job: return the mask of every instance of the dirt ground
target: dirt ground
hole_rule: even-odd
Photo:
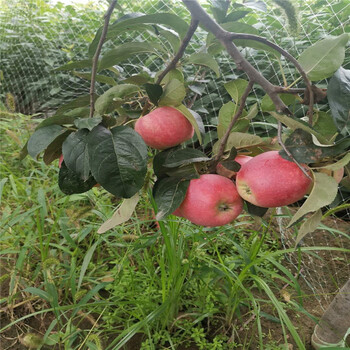
[[[320,318],[339,288],[346,282],[350,275],[350,256],[340,252],[319,251],[314,255],[302,260],[301,272],[298,276],[298,281],[301,287],[303,296],[303,306],[306,311],[316,318]],[[31,332],[37,332],[44,333],[54,317],[47,314],[42,316],[31,317],[9,328],[0,335],[0,350],[24,350],[28,348],[21,343],[22,335]],[[332,234],[328,231],[318,230],[308,236],[302,241],[303,246],[321,246],[340,247],[350,249],[350,240],[336,233]],[[310,342],[315,323],[312,319],[301,313],[296,313],[290,309],[288,315],[298,330],[300,336],[303,340],[307,350],[312,350]],[[245,319],[241,324],[237,324],[237,331],[234,336],[234,342],[239,343],[247,343],[246,339],[251,339],[249,348],[240,348],[244,350],[254,350],[258,348],[257,330],[252,327],[255,323],[251,316]],[[33,305],[27,303],[19,304],[13,309],[7,309],[4,302],[0,311],[0,329],[12,321],[34,312]],[[267,335],[265,339],[271,344],[283,344],[283,334],[280,324],[263,317],[261,319],[263,333]],[[330,216],[324,223],[327,226],[343,232],[350,233],[350,223]],[[293,273],[297,276],[298,256],[296,252],[288,256],[285,265]],[[296,298],[295,291],[288,290],[288,286],[281,285],[279,298],[287,303],[289,299]],[[126,350],[138,350],[143,339],[142,335],[136,335],[127,345]],[[9,278],[0,283],[0,299],[7,298],[9,289]],[[293,240],[292,233],[284,232],[284,243],[286,248],[293,247]],[[278,316],[276,311],[267,306],[266,310],[261,310],[271,315]],[[181,347],[177,350],[197,350],[197,346],[189,345],[189,347]],[[290,350],[297,350],[295,344],[291,338],[288,341]],[[1,268],[1,275],[6,274],[6,268]],[[276,222],[276,232],[279,226]],[[323,258],[318,260],[317,256]],[[215,333],[215,329],[210,331]]]

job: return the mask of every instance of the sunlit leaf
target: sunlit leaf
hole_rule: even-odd
[[[198,65],[200,65],[208,67],[214,71],[217,77],[221,76],[220,75],[220,71],[218,63],[216,61],[210,54],[206,53],[193,53],[192,55],[187,58],[186,62]]]
[[[304,216],[308,213],[316,211],[323,207],[332,203],[336,196],[338,189],[338,185],[335,179],[323,173],[314,173],[314,182],[313,187],[309,196],[302,206],[292,218],[288,226],[289,227],[300,220]]]
[[[172,79],[165,85],[163,89],[163,93],[158,102],[159,106],[173,106],[175,107],[181,105],[182,102],[186,95],[186,91],[185,87],[183,83],[176,79]]]
[[[322,40],[307,48],[299,57],[298,61],[307,74],[310,80],[315,81],[321,80],[332,76],[340,67],[344,61],[345,53],[345,47],[349,40],[349,34],[345,33],[339,36],[327,38]]]
[[[134,211],[138,202],[139,202],[140,197],[138,193],[136,193],[133,197],[125,199],[123,201],[119,208],[116,211],[111,218],[102,224],[99,228],[97,232],[101,234],[127,221],[131,218],[132,214]]]

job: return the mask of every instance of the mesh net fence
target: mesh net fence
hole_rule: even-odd
[[[57,4],[47,1],[2,0],[0,12],[0,70],[1,74],[0,97],[5,104],[10,95],[15,97],[13,110],[27,114],[42,113],[46,116],[51,115],[59,105],[88,92],[90,83],[75,74],[54,69],[72,60],[85,59],[88,46],[102,22],[103,15],[108,4],[103,2],[82,7],[73,5]],[[350,28],[350,5],[349,1],[322,0],[318,1],[296,1],[299,12],[299,29],[293,33],[288,19],[283,10],[272,2],[267,2],[267,10],[257,12],[256,8],[241,19],[242,23],[250,24],[259,30],[261,35],[285,48],[296,57],[308,46],[329,35],[339,35]],[[221,75],[219,79],[211,70],[191,66],[186,72],[188,81],[193,80],[186,103],[201,114],[208,131],[206,143],[211,147],[215,139],[215,128],[220,107],[231,99],[222,85],[226,82],[243,76],[228,55],[223,52],[217,58],[220,65]],[[317,298],[321,310],[327,305],[344,282],[344,276],[350,276],[349,258],[345,253],[317,252],[301,259],[297,251],[287,258],[303,278],[311,296]],[[280,63],[267,52],[247,48],[242,50],[246,58],[267,78],[272,82],[281,85],[294,82],[299,76],[294,67],[282,59]],[[350,237],[343,233],[349,229],[345,222],[330,218],[327,228],[308,235],[301,244],[313,246],[321,245],[349,248]],[[115,15],[116,19],[120,12],[141,12],[145,13],[170,12],[178,14],[189,22],[189,15],[179,0],[159,1],[147,1],[141,2],[124,0],[119,2],[119,8]],[[166,64],[153,56],[138,55],[116,67],[120,78],[125,79],[132,75],[146,73],[154,76],[155,72],[163,70]],[[254,119],[250,124],[250,132],[263,136],[275,136],[277,132],[277,123],[260,112],[259,119]],[[282,208],[279,213],[278,221],[282,244],[287,248],[294,247],[295,235],[294,229],[286,229],[290,217]],[[158,40],[148,32],[140,33],[129,32],[121,34],[116,42],[110,41],[103,47],[106,50],[116,44],[131,41]],[[205,48],[206,33],[200,29],[190,44],[189,51],[193,52]],[[261,89],[254,87],[255,98],[247,99],[247,108],[263,96]],[[334,205],[348,201],[349,195],[345,190],[340,192]],[[297,116],[302,117],[306,111],[300,105],[292,112]],[[350,69],[349,47],[348,46],[343,67]],[[101,93],[109,87],[97,82],[97,93]],[[343,219],[349,219],[349,212],[344,212]],[[319,88],[326,85],[324,81],[318,83]],[[284,75],[280,72],[283,65]],[[300,82],[295,87],[302,86]],[[320,105],[321,109],[327,105]]]

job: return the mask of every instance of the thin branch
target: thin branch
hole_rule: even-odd
[[[182,0],[185,5],[191,13],[192,18],[199,20],[208,31],[213,33],[216,38],[219,39],[235,62],[238,68],[244,71],[252,82],[260,85],[270,97],[276,107],[276,109],[279,113],[291,115],[291,113],[288,108],[283,102],[275,91],[275,85],[271,84],[263,75],[248,62],[234,44],[230,36],[232,33],[226,31],[210,17],[196,0]]]
[[[105,15],[104,16],[104,24],[100,39],[95,53],[93,57],[92,64],[91,82],[90,87],[90,117],[93,117],[95,108],[95,100],[94,96],[95,92],[95,84],[97,71],[98,61],[101,51],[104,42],[107,34],[110,18],[115,7],[117,3],[117,0],[113,0],[110,5]]]
[[[297,161],[286,147],[282,139],[282,123],[280,122],[278,122],[278,142],[283,149],[286,153],[298,167],[299,167],[306,177],[312,181],[312,179],[303,166]]]
[[[177,53],[172,60],[168,65],[166,68],[158,77],[156,84],[160,84],[160,83],[168,72],[171,70],[176,68],[176,65],[183,55],[185,51],[185,50],[198,26],[199,22],[200,21],[192,19],[188,30],[185,36]]]
[[[296,68],[299,72],[303,79],[309,92],[310,96],[309,108],[308,110],[309,122],[312,126],[313,108],[314,100],[313,95],[312,84],[303,68],[299,63],[290,53],[279,46],[262,37],[255,35],[251,34],[239,33],[232,33],[226,35],[233,40],[238,39],[249,40],[253,40],[264,44],[272,48],[281,54],[291,62]]]
[[[247,98],[253,87],[254,83],[251,81],[249,81],[248,85],[243,94],[241,98],[239,103],[239,107],[236,113],[232,119],[229,125],[227,130],[222,138],[219,146],[219,150],[217,154],[211,162],[209,172],[215,171],[217,165],[222,157],[224,153],[227,142],[232,129],[235,124],[240,116],[241,116],[244,109]]]

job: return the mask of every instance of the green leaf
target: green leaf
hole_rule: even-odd
[[[309,196],[302,206],[293,217],[287,227],[289,227],[301,219],[305,215],[310,212],[316,211],[323,207],[332,203],[336,196],[338,188],[338,185],[334,178],[327,175],[323,173],[314,173],[314,183],[313,187]]]
[[[131,84],[121,84],[123,85],[118,85],[111,88],[107,90],[104,94],[97,98],[95,105],[95,110],[101,115],[110,113],[115,110],[119,106],[121,106],[124,102],[124,98],[128,97],[133,96],[140,90],[139,86]]]
[[[331,157],[339,154],[344,152],[344,148],[348,145],[341,143],[331,147],[320,147],[314,144],[312,137],[309,133],[301,129],[296,129],[287,139],[285,142],[285,145],[289,151],[298,162],[303,163],[316,163],[327,157]],[[289,156],[282,149],[279,153],[285,159],[289,160]],[[348,144],[350,141],[348,139]]]
[[[29,155],[33,157],[34,159],[52,143],[55,139],[66,131],[66,129],[58,125],[50,125],[36,130],[28,140],[27,148]]]
[[[220,71],[218,63],[216,61],[210,54],[206,53],[194,53],[186,59],[186,63],[191,63],[193,64],[205,66],[211,69],[215,72],[216,76],[219,77],[220,75]]]
[[[276,111],[276,108],[274,104],[269,95],[266,94],[262,99],[260,104],[260,108],[262,112]],[[288,106],[292,104],[296,101],[297,98],[296,95],[290,94],[278,94],[278,95],[284,103],[284,104]]]
[[[116,38],[119,34],[132,31],[143,31],[141,32],[149,31],[154,32],[154,28],[149,25],[141,23],[131,23],[127,21],[138,17],[145,16],[141,13],[131,13],[123,16],[117,20],[109,26],[107,34],[106,41],[110,39]],[[89,47],[88,53],[89,57],[93,57],[96,51],[102,33],[103,27],[100,27],[96,33],[94,38]]]
[[[171,30],[169,30],[162,26],[157,26],[159,34],[165,38],[169,43],[172,49],[173,53],[177,53],[180,47],[181,43],[180,37],[173,31]]]
[[[322,169],[337,170],[342,168],[349,164],[350,160],[350,153],[347,153],[342,159],[332,164],[331,164],[324,166],[321,167]]]
[[[349,34],[345,33],[339,36],[324,39],[309,47],[300,55],[298,61],[305,71],[311,81],[318,81],[332,76],[340,67],[344,61],[345,53],[345,47],[349,40]]]
[[[128,84],[142,85],[147,83],[152,79],[148,74],[143,72],[144,73],[138,74],[136,74],[129,77],[122,81],[123,83]]]
[[[337,129],[336,125],[335,125],[332,117],[329,113],[320,111],[317,111],[314,115],[314,119],[313,128],[319,133],[324,136],[327,140],[331,141],[336,133],[337,133]]]
[[[273,111],[269,111],[269,115],[270,114],[276,119],[284,124],[292,130],[301,129],[315,136],[321,143],[326,145],[331,143],[324,136],[315,130],[306,123],[296,118],[284,115],[278,113]]]
[[[74,172],[68,169],[64,161],[63,161],[60,168],[58,182],[59,187],[62,192],[68,195],[82,193],[87,191],[91,189],[97,183],[95,179],[91,176],[85,181],[78,175]]]
[[[230,4],[228,1],[216,0],[210,0],[211,8],[213,14],[215,19],[218,23],[220,23],[224,20]]]
[[[230,123],[237,110],[237,105],[230,101],[229,102],[225,104],[220,108],[219,113],[218,121],[217,132],[219,139],[222,138],[227,130]],[[232,132],[244,132],[248,130],[249,126],[249,120],[246,119],[241,117],[241,118],[237,120],[234,126],[231,131]],[[242,115],[244,115],[246,111],[243,111]]]
[[[87,137],[89,134],[89,129],[81,129],[76,132],[70,134],[63,143],[62,150],[64,161],[69,170],[70,170],[86,181],[89,177],[90,172],[89,159],[88,149],[87,144]]]
[[[117,82],[111,77],[104,75],[98,75],[98,73],[95,77],[95,81],[101,83],[107,84],[113,86],[117,85]],[[81,79],[91,80],[91,73],[87,73],[74,71],[73,74],[78,77],[83,78]]]
[[[256,135],[254,135],[246,133],[236,132],[232,132],[229,136],[225,149],[225,151],[229,151],[232,147],[234,147],[238,149],[247,148],[259,145],[264,143],[263,139]],[[219,141],[214,144],[213,151],[215,155],[217,153],[219,149],[220,141]]]
[[[350,71],[340,67],[331,79],[330,79],[327,90],[327,96],[333,118],[338,130],[341,134],[345,136],[350,134],[350,128],[349,130],[350,120]]]
[[[72,131],[73,130],[67,130],[62,134],[57,137],[46,149],[43,156],[43,160],[46,165],[50,164],[53,161],[61,156],[62,152],[62,145],[65,140]]]
[[[176,79],[171,79],[165,86],[163,90],[163,93],[159,100],[158,104],[161,106],[161,105],[168,106],[175,106],[173,107],[179,106],[182,102],[186,95],[186,91],[185,87],[183,83]]]
[[[156,84],[152,84],[147,83],[145,86],[146,92],[150,100],[154,105],[158,105],[158,102],[160,98],[163,93],[163,89],[161,85]]]
[[[138,15],[133,18],[129,18],[123,21],[118,21],[110,26],[108,33],[107,38],[113,37],[115,35],[115,31],[121,29],[125,31],[127,26],[138,24],[162,24],[167,26],[171,28],[180,35],[181,39],[183,39],[188,29],[188,24],[183,19],[178,16],[174,14],[166,13],[155,13],[157,14],[143,15]]]
[[[63,105],[58,108],[55,114],[55,116],[64,114],[68,111],[76,108],[88,106],[90,105],[90,95],[83,95]],[[95,101],[97,97],[97,96],[95,94],[94,99]]]
[[[179,149],[180,149],[179,146],[175,146],[177,147],[170,148],[160,152],[156,154],[153,160],[153,168],[154,172],[158,179],[162,177],[164,177],[169,169],[165,168],[164,164],[168,156]]]
[[[143,186],[144,180],[147,170],[147,147],[139,134],[129,127],[123,126],[116,127],[110,130],[98,124],[90,133],[87,139],[90,165],[91,171],[96,180],[108,191],[118,197],[129,198],[133,196]]]
[[[231,81],[224,84],[224,86],[226,90],[230,95],[233,100],[234,100],[236,104],[239,104],[241,98],[248,85],[248,81],[243,79],[238,79]]]
[[[199,150],[191,148],[183,148],[185,149],[174,150],[176,151],[170,153],[163,164],[164,167],[172,168],[189,164],[193,163],[209,161],[210,159],[204,153]]]
[[[152,53],[158,55],[163,52],[164,52],[164,48],[160,45],[156,43],[146,42],[129,42],[122,44],[115,48],[106,52],[101,59],[98,67],[98,71],[111,67],[115,65],[132,57],[137,54],[148,53]]]
[[[250,11],[237,10],[229,13],[224,20],[224,22],[234,22],[240,19],[245,17]]]
[[[258,109],[258,104],[256,103],[252,106],[251,106],[249,110],[247,115],[244,117],[248,120],[252,120],[257,115],[259,110]]]
[[[246,1],[242,3],[243,6],[259,11],[265,12],[267,11],[267,7],[265,2],[260,0],[253,0],[249,1]]]
[[[171,80],[176,79],[183,83],[184,83],[184,76],[182,72],[178,69],[172,69],[165,75],[161,82],[163,84],[168,84]],[[160,72],[157,72],[154,78],[154,81],[157,81],[158,77],[162,72],[163,71],[158,71]]]
[[[82,264],[79,277],[78,283],[76,289],[78,292],[80,289],[81,285],[83,281],[84,276],[87,270],[94,253],[96,248],[99,243],[99,241],[96,241],[87,251],[85,254]]]
[[[199,115],[195,112],[183,105],[178,105],[180,106],[173,107],[175,108],[181,112],[189,121],[192,125],[193,126],[200,144],[202,144],[202,139],[201,132],[204,131],[204,127],[203,122]]]
[[[161,179],[156,182],[153,189],[153,193],[154,199],[157,205],[158,212],[156,216],[156,220],[160,220],[170,214],[174,212],[180,205],[184,199],[190,182],[189,180],[184,180],[181,178],[171,177],[167,177]]]
[[[322,219],[322,210],[320,209],[316,211],[316,212],[303,222],[298,231],[298,235],[295,242],[296,247],[299,243],[307,234],[312,232],[316,230],[320,223]]]
[[[259,35],[259,31],[251,25],[245,23],[237,22],[228,22],[220,25],[225,29],[230,32],[235,33],[243,33],[248,34]],[[280,54],[276,50],[265,44],[254,40],[244,39],[235,39],[233,41],[236,46],[245,47],[250,47],[254,49],[259,50],[267,51],[272,53],[279,58]],[[221,52],[224,48],[222,44],[218,41],[212,33],[208,33],[206,44],[209,54],[215,55]]]
[[[76,69],[89,68],[93,67],[92,66],[92,59],[88,59],[86,60],[74,61],[59,67],[54,70],[57,71],[68,71]]]
[[[91,131],[93,128],[102,122],[102,117],[98,116],[99,117],[87,118],[79,118],[75,120],[74,121],[74,125],[79,129],[87,129]]]
[[[138,193],[135,194],[135,195],[130,198],[124,199],[122,203],[110,219],[103,223],[99,228],[97,232],[101,234],[129,220],[131,217],[133,213],[140,198]]]

